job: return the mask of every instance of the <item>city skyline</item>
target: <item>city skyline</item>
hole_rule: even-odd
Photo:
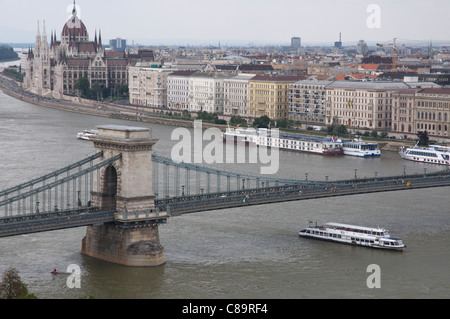
[[[446,15],[450,8],[450,2],[443,0],[399,0],[394,2],[385,0],[319,0],[314,2],[287,0],[274,1],[262,0],[219,1],[195,0],[189,2],[178,0],[155,2],[132,0],[125,2],[116,0],[90,2],[86,0],[76,0],[80,17],[86,25],[92,39],[96,30],[101,30],[103,39],[124,38],[128,41],[145,45],[195,45],[199,44],[246,45],[252,43],[256,45],[270,44],[289,45],[291,37],[300,37],[303,45],[316,43],[332,45],[338,40],[341,32],[343,44],[355,44],[361,39],[367,42],[388,42],[396,38],[414,41],[447,41],[448,37],[446,33],[450,25]],[[55,31],[59,39],[63,26],[71,14],[72,1],[49,0],[39,1],[22,0],[14,1],[0,0],[1,12],[10,12],[2,15],[0,23],[0,43],[33,43],[35,38],[38,20],[41,28],[44,20],[48,38],[51,31]],[[369,20],[379,23],[370,25]]]

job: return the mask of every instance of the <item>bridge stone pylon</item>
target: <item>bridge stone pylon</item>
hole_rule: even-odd
[[[160,244],[159,238],[158,225],[167,221],[168,214],[164,211],[155,207],[152,185],[152,147],[158,142],[150,137],[150,130],[146,128],[116,125],[98,126],[98,135],[92,138],[96,152],[102,152],[104,156],[98,160],[103,160],[122,154],[120,159],[101,169],[94,175],[93,190],[91,194],[92,206],[100,207],[100,211],[115,211],[115,222],[101,225],[88,226],[85,237],[82,243],[82,253],[100,259],[129,266],[158,266],[165,262],[164,248]]]

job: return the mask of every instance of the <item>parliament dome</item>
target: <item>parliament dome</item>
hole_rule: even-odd
[[[84,42],[89,41],[89,36],[85,25],[77,15],[76,7],[74,2],[74,7],[72,13],[72,15],[69,19],[64,26],[62,31],[61,36],[62,41],[71,42],[69,41],[74,40],[77,42]]]

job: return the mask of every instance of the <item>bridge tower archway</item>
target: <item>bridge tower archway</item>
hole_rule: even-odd
[[[118,178],[117,171],[114,165],[110,164],[110,165],[106,167],[103,179],[103,194],[102,203],[100,207],[102,211],[116,211],[116,200],[117,194]]]
[[[90,138],[97,152],[104,154],[97,161],[103,161],[120,155],[120,159],[98,171],[93,177],[93,189],[91,193],[92,206],[98,207],[103,211],[114,211],[114,222],[101,225],[88,226],[82,245],[82,253],[97,258],[129,266],[158,266],[165,262],[164,250],[159,241],[158,225],[165,222],[169,216],[164,210],[155,208],[152,178],[152,149],[157,141],[151,138],[150,129],[146,128],[117,125],[98,126],[98,135]]]

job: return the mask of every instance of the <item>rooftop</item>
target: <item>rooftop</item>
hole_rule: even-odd
[[[450,88],[426,88],[419,91],[418,94],[425,94],[442,95],[449,95],[450,93]]]
[[[258,81],[277,82],[297,82],[297,81],[305,79],[305,76],[291,76],[273,75],[258,75],[251,79],[254,81]]]
[[[354,81],[343,80],[339,81],[335,81],[326,87],[332,89],[336,88],[337,89],[349,89],[382,90],[395,90],[406,89],[410,87],[404,82],[382,81]]]

